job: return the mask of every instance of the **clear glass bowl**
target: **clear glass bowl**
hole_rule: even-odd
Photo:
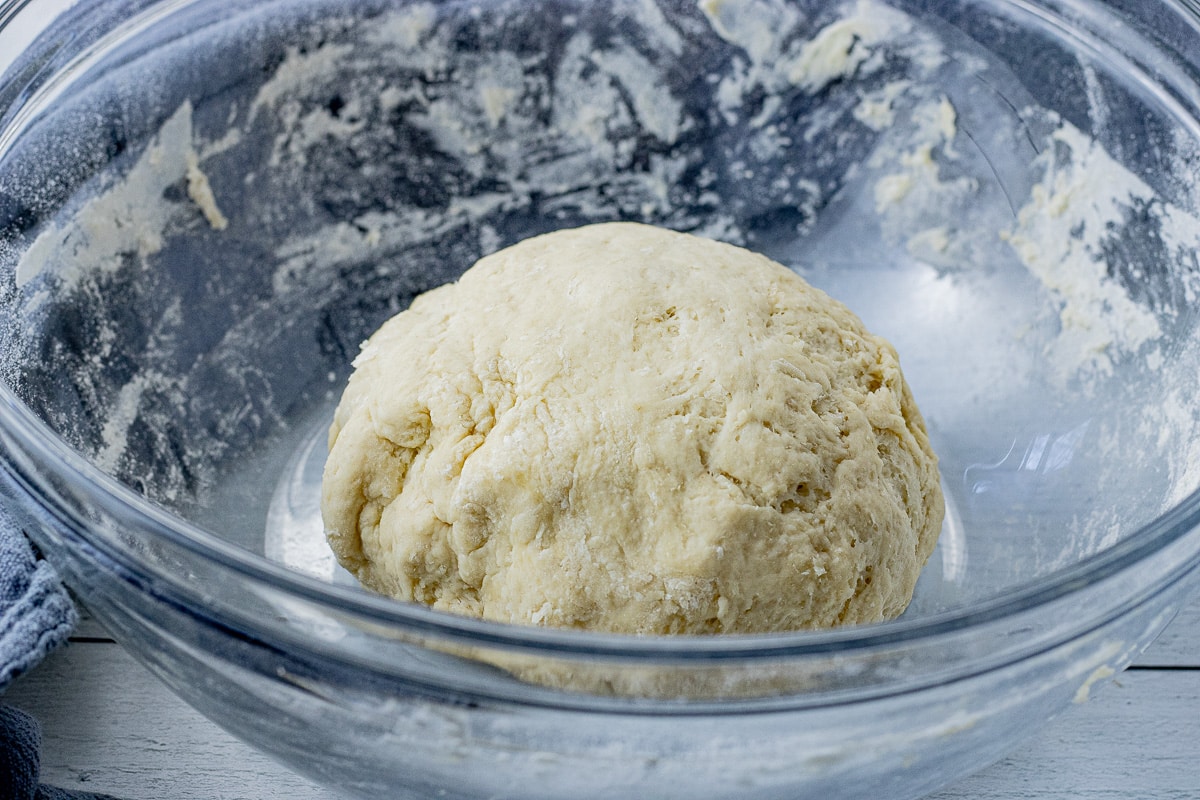
[[[223,726],[313,778],[362,797],[918,797],[998,758],[1050,716],[1086,698],[1150,642],[1184,600],[1200,559],[1200,364],[1197,172],[1200,137],[1200,19],[1188,4],[1027,0],[814,3],[777,0],[443,3],[142,1],[76,4],[33,40],[44,6],[0,1],[0,53],[10,54],[0,89],[0,479],[7,510],[18,517],[94,614],[177,693]],[[489,624],[398,603],[360,591],[323,549],[317,503],[325,428],[359,342],[417,293],[455,278],[481,254],[543,230],[615,218],[641,220],[737,242],[780,259],[844,301],[897,346],[941,459],[948,523],[908,613],[891,623],[823,632],[720,638],[635,638]]]

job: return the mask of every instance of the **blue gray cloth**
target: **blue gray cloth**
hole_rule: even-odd
[[[37,558],[29,542],[7,514],[0,508],[0,692],[4,691],[14,679],[40,662],[50,650],[66,641],[77,620],[76,611],[52,566],[43,560]]]
[[[0,798],[7,800],[117,800],[106,795],[68,791],[39,783],[40,751],[41,734],[38,724],[32,717],[12,707],[0,706]]]
[[[34,667],[53,649],[66,641],[77,620],[77,611],[52,566],[37,556],[28,539],[0,506],[0,692],[4,691],[14,679]],[[114,800],[103,795],[67,791],[40,784],[40,730],[36,720],[16,708],[0,705],[0,800]]]

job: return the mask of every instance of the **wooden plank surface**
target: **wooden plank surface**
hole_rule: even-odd
[[[15,684],[4,697],[5,702],[35,715],[43,728],[42,781],[63,788],[111,794],[126,800],[325,800],[336,796],[300,778],[218,728],[177,698],[116,643],[72,642]]]
[[[177,699],[91,621],[85,621],[76,633],[76,640],[12,687],[2,700],[36,714],[44,727],[43,780],[61,787],[111,793],[127,800],[274,800],[331,800],[337,795],[293,774],[227,734]],[[1071,709],[1006,760],[934,796],[931,800],[1196,800],[1200,793],[1200,602],[1195,600],[1138,663],[1085,705]]]
[[[1187,800],[1200,799],[1200,670],[1128,669],[1083,707],[1071,708],[1009,758],[933,796],[937,800]]]

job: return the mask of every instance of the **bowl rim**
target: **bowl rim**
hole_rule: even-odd
[[[241,578],[333,611],[403,633],[507,650],[608,659],[711,661],[750,661],[844,654],[918,644],[1017,616],[1092,587],[1151,558],[1190,534],[1196,534],[1196,546],[1189,559],[1173,565],[1172,574],[1184,573],[1200,562],[1200,489],[1196,489],[1167,510],[1107,548],[1071,564],[1017,586],[1009,592],[926,616],[831,629],[757,634],[638,636],[520,625],[467,617],[378,595],[358,587],[331,584],[258,555],[155,504],[106,473],[56,435],[0,381],[0,432],[12,437],[27,454],[59,466],[58,478],[121,524],[161,539]],[[100,536],[90,536],[67,503],[54,499],[42,476],[18,475],[13,465],[0,458],[0,467],[61,522],[69,522],[94,547],[112,558],[133,576],[179,585],[177,578],[148,567],[119,545]]]

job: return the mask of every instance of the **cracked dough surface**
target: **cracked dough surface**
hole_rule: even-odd
[[[944,510],[935,456],[892,346],[868,332],[850,311],[779,264],[740,248],[639,224],[608,223],[538,236],[482,259],[457,282],[428,292],[382,326],[362,348],[330,432],[321,504],[329,542],[340,562],[372,590],[447,611],[499,621],[639,634],[765,632],[884,620],[902,613],[940,532]]]

